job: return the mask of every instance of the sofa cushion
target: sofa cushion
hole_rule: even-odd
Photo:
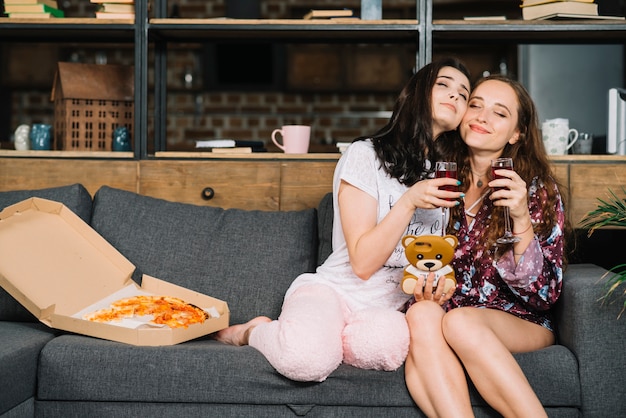
[[[226,301],[231,312],[231,323],[240,323],[259,315],[275,317],[279,314],[285,291],[298,274],[315,270],[317,257],[317,230],[316,211],[312,209],[289,212],[270,212],[206,207],[167,201],[103,186],[95,195],[91,226],[124,255],[137,269],[133,277],[139,281],[141,274],[147,274]]]
[[[54,337],[56,333],[42,324],[0,321],[0,389],[0,415],[17,406],[23,404],[28,405],[27,401],[35,395],[38,361],[40,352],[44,345]]]
[[[623,381],[626,374],[626,362],[624,356],[626,329],[626,319],[618,317],[624,302],[623,298],[624,286],[617,288],[613,297],[604,299],[608,286],[606,270],[596,265],[588,264],[570,264],[564,276],[562,293],[554,311],[559,339],[559,343],[569,348],[577,358],[583,398],[582,416],[603,417],[607,416],[626,417],[626,386]]]
[[[84,186],[77,184],[66,186],[35,190],[27,190],[0,192],[0,210],[31,197],[38,197],[61,202],[86,222],[90,222],[92,201],[91,196]],[[11,296],[4,289],[0,288],[0,320],[36,322],[38,320]]]
[[[110,402],[153,402],[201,404],[244,404],[305,406],[326,405],[364,407],[415,407],[406,387],[403,369],[393,372],[364,370],[343,364],[322,383],[305,383],[292,381],[280,375],[265,359],[261,353],[249,346],[237,347],[226,345],[213,340],[201,339],[173,346],[157,347],[139,347],[75,335],[63,335],[53,340],[42,350],[38,400]],[[580,408],[580,383],[577,377],[577,363],[571,352],[562,346],[553,346],[531,353],[517,354],[516,358],[545,406]],[[473,405],[486,405],[473,387],[471,393]]]

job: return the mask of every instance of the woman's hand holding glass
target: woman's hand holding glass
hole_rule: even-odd
[[[494,206],[500,206],[505,208],[505,235],[498,242],[504,244],[518,242],[519,240],[510,224],[512,219],[514,226],[519,225],[525,228],[530,219],[527,196],[528,192],[525,181],[511,168],[498,168],[494,166],[493,171],[494,179],[488,184],[493,190],[490,197],[494,202]]]
[[[408,190],[408,195],[414,208],[428,209],[439,208],[450,208],[458,205],[458,199],[462,198],[462,193],[455,191],[446,191],[443,187],[459,187],[459,182],[454,178],[437,178],[419,181]]]

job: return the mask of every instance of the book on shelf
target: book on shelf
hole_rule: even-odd
[[[56,0],[4,0],[4,5],[23,5],[27,4],[31,5],[36,4],[44,4],[50,7],[57,9],[59,9],[58,5]]]
[[[135,13],[135,7],[134,3],[101,3],[100,9],[97,11],[107,13]]]
[[[253,151],[251,147],[233,147],[231,148],[213,148],[212,147],[211,152],[215,153],[228,154],[243,154],[252,153]]]
[[[562,2],[574,2],[589,3],[593,3],[596,1],[594,0],[522,0],[522,3],[520,7],[526,7],[543,4],[549,3]]]
[[[317,19],[323,19],[342,18],[353,17],[353,11],[350,9],[335,9],[337,10],[329,9],[312,9],[302,17],[306,20]]]
[[[196,148],[231,148],[236,146],[236,141],[231,139],[215,139],[213,140],[196,140]]]
[[[5,4],[4,8],[6,13],[10,15],[20,13],[49,13],[56,17],[64,17],[64,12],[56,8],[52,7],[42,3],[37,3],[35,4]]]
[[[564,19],[562,20],[581,19],[609,20],[626,20],[626,18],[622,16],[602,15],[588,15],[580,14],[558,13],[553,14],[549,15],[539,18],[533,19],[534,20],[545,20],[552,19],[557,20]]]
[[[532,6],[527,6],[522,8],[522,19],[527,20],[546,19],[558,14],[578,15],[591,16],[598,16],[598,5],[594,3],[589,3],[569,1],[560,1],[556,2],[539,4]]]
[[[243,140],[221,139],[214,139],[212,140],[196,140],[196,149],[201,150],[205,150],[214,152],[231,153],[262,152],[266,151],[264,142],[256,140]]]
[[[135,14],[134,12],[130,13],[116,13],[100,12],[96,12],[95,14],[97,19],[135,19]]]
[[[38,13],[10,13],[9,16],[10,19],[47,19],[51,18],[64,17],[62,16],[56,16],[51,13],[47,12],[48,13],[40,12]]]

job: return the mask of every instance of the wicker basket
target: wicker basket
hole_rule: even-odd
[[[112,151],[113,132],[120,126],[128,128],[132,138],[134,121],[134,96],[133,67],[122,66],[66,63],[60,62],[58,66],[51,97],[55,105],[54,138],[54,149],[63,150],[92,151]]]

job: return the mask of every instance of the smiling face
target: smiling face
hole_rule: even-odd
[[[467,108],[467,102],[469,95],[469,88],[470,84],[469,80],[463,73],[456,69],[451,67],[443,67],[439,72],[432,90],[433,138],[435,138],[444,132],[456,129],[458,126]]]
[[[499,157],[507,143],[514,144],[519,140],[518,117],[518,98],[513,88],[504,82],[497,80],[487,80],[478,85],[472,93],[468,105],[467,110],[461,122],[460,129],[461,136],[473,154],[483,154],[492,159]]]

